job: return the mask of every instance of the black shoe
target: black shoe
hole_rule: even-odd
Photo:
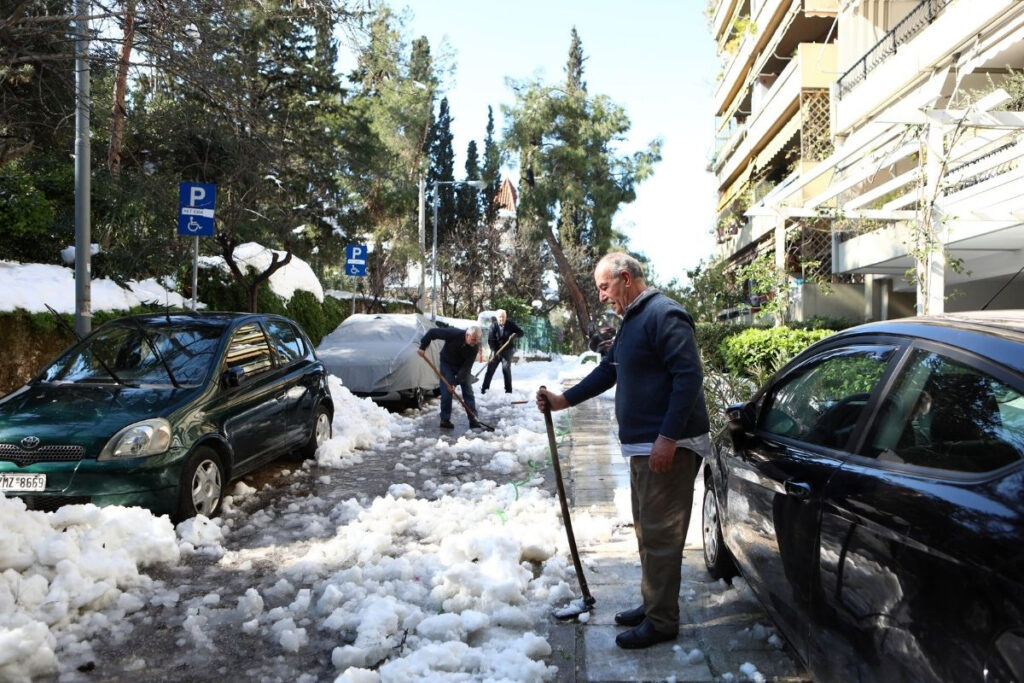
[[[622,649],[639,649],[646,648],[658,643],[675,640],[678,632],[665,633],[655,629],[649,620],[645,619],[640,625],[618,634],[616,638],[616,644]]]
[[[479,421],[475,420],[470,420],[469,424],[469,428],[472,429],[484,429],[484,426]]]
[[[614,619],[615,623],[620,625],[633,627],[642,623],[645,618],[645,610],[643,605],[624,611],[615,614]]]
[[[453,429],[454,427],[453,423],[451,421],[447,420],[441,420],[440,423],[440,428],[445,429]]]

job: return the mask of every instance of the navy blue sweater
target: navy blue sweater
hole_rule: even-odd
[[[615,401],[620,443],[653,443],[659,435],[675,440],[697,436],[709,431],[710,427],[702,388],[703,374],[692,318],[679,304],[654,289],[647,289],[628,307],[611,350],[591,373],[564,394],[570,405],[575,405],[617,385]]]
[[[420,348],[425,350],[433,340],[443,340],[444,344],[440,353],[440,358],[448,365],[457,369],[457,375],[469,372],[478,353],[478,347],[467,344],[465,340],[466,330],[455,328],[430,328],[421,339]]]

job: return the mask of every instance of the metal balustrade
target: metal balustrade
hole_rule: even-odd
[[[928,26],[951,0],[923,0],[902,19],[879,41],[871,48],[838,79],[836,85],[836,98],[841,99],[859,84],[864,81],[869,73],[891,56],[896,53],[899,46],[907,42]]]

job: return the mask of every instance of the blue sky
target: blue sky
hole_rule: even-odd
[[[638,187],[638,199],[618,212],[615,226],[629,236],[631,248],[646,254],[660,283],[675,277],[685,280],[685,270],[711,258],[715,183],[705,169],[713,141],[714,123],[711,102],[719,66],[703,12],[704,0],[636,0],[626,3],[603,0],[520,0],[506,4],[474,0],[395,0],[396,12],[409,11],[408,38],[426,35],[434,55],[450,54],[456,70],[445,85],[453,120],[456,177],[463,175],[464,151],[471,138],[483,145],[488,105],[494,108],[497,134],[502,132],[501,105],[514,103],[506,78],[522,80],[538,76],[546,83],[562,82],[573,26],[579,34],[586,59],[584,75],[590,93],[606,95],[626,110],[633,124],[630,139],[619,152],[635,152],[656,137],[664,138],[663,158],[652,177]]]

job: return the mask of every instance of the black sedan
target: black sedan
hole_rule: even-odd
[[[282,316],[228,313],[169,313],[132,316],[110,321],[65,352],[27,384],[0,400],[0,492],[24,499],[29,508],[48,510],[69,503],[138,505],[179,520],[198,514],[213,516],[220,510],[227,483],[273,459],[292,452],[309,457],[331,434],[333,406],[326,379],[327,373],[304,332],[292,321]]]
[[[868,324],[840,332],[812,346],[784,367],[751,401],[728,408],[729,427],[717,437],[705,471],[703,522],[705,564],[714,578],[728,578],[739,570],[817,681],[1023,681],[1024,673],[1024,311],[999,311],[904,319]]]

